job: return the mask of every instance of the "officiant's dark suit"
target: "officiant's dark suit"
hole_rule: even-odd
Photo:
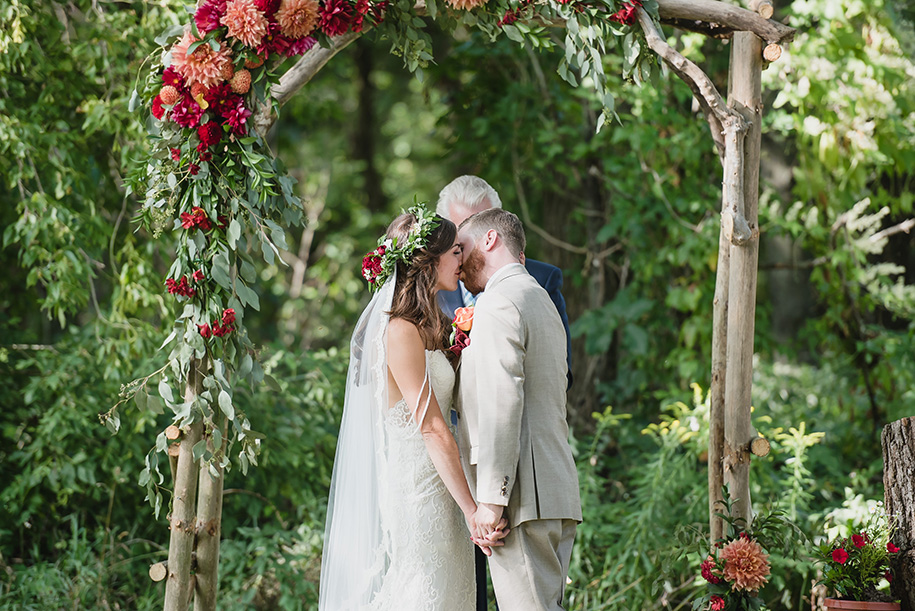
[[[547,291],[559,314],[565,330],[567,342],[568,388],[572,386],[571,357],[571,342],[569,324],[564,297],[561,292],[563,281],[562,271],[558,267],[542,262],[530,259],[525,259],[525,268],[537,282]],[[466,305],[462,295],[462,290],[460,286],[456,291],[441,291],[437,294],[440,307],[449,319],[453,319],[455,310]]]

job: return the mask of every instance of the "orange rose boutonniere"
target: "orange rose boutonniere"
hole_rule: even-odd
[[[452,322],[453,330],[450,339],[452,346],[448,349],[457,356],[469,345],[470,341],[469,333],[472,327],[473,319],[473,307],[463,307],[455,310],[455,316]]]

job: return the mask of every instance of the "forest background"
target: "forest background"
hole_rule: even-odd
[[[359,265],[391,217],[416,197],[433,203],[441,186],[464,172],[485,177],[527,225],[530,256],[561,266],[572,329],[574,376],[569,417],[586,513],[575,548],[568,599],[570,609],[684,609],[702,585],[696,557],[681,557],[683,526],[707,524],[706,451],[711,329],[721,176],[714,145],[685,85],[666,72],[641,86],[610,77],[620,120],[596,132],[600,104],[584,88],[573,89],[554,72],[557,58],[501,37],[493,43],[472,31],[446,37],[431,26],[437,61],[419,82],[371,32],[336,57],[284,109],[268,140],[297,183],[310,223],[287,237],[286,264],[260,269],[260,311],[246,313],[246,326],[277,386],[240,390],[234,399],[266,435],[256,469],[227,474],[220,583],[222,609],[315,609],[325,505],[341,408],[350,331],[368,296]],[[124,178],[144,146],[144,109],[127,111],[141,65],[161,31],[188,18],[180,2],[0,1],[0,265],[0,609],[156,609],[164,592],[145,575],[149,564],[166,558],[167,522],[155,519],[137,482],[146,452],[168,420],[157,401],[121,408],[122,432],[113,437],[97,418],[119,400],[120,385],[158,369],[158,348],[174,315],[163,284],[171,258],[170,241],[134,229],[138,200],[125,193]],[[915,391],[915,252],[912,234],[915,169],[915,12],[905,0],[797,0],[779,5],[776,17],[799,30],[794,44],[762,74],[765,108],[760,216],[762,234],[755,348],[754,425],[772,444],[772,453],[752,463],[753,502],[781,507],[811,538],[866,512],[883,495],[880,430],[887,422],[911,415]],[[762,594],[771,609],[804,609],[816,574],[810,560],[773,554],[773,577]],[[726,88],[728,43],[667,29],[672,44]],[[607,74],[621,74],[622,57],[606,56]]]

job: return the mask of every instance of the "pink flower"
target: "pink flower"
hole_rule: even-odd
[[[332,37],[341,35],[347,31],[351,25],[352,19],[351,7],[347,0],[327,0],[324,4],[320,19],[320,27],[328,36]]]
[[[724,599],[717,595],[713,595],[710,600],[710,607],[709,607],[711,611],[723,611],[725,608],[725,603]]]
[[[900,551],[898,547],[895,546],[892,542],[888,542],[886,546],[888,552],[891,553],[897,553]]]
[[[849,556],[845,549],[841,548],[838,548],[832,551],[832,560],[839,564],[843,564],[847,561]]]
[[[282,34],[292,39],[299,39],[309,35],[314,30],[319,18],[319,3],[315,0],[282,0],[276,14],[276,21],[279,25]]]
[[[247,118],[251,116],[252,112],[246,108],[240,97],[237,105],[233,108],[225,109],[222,115],[226,122],[233,130],[236,135],[245,135],[247,132],[246,122]]]
[[[254,0],[230,0],[226,6],[226,12],[219,22],[227,27],[227,35],[240,41],[247,46],[256,47],[267,32],[268,21],[262,12],[258,10]]]
[[[205,34],[220,27],[220,20],[226,11],[226,0],[208,0],[200,5],[194,15],[194,19],[198,30],[201,34]]]
[[[176,122],[179,126],[186,128],[196,128],[203,114],[203,110],[196,101],[189,96],[185,96],[177,102],[172,110],[171,119]]]
[[[856,548],[861,548],[866,547],[867,543],[864,537],[858,534],[853,534],[851,538],[852,538],[852,542]]]
[[[202,44],[196,47],[192,53],[188,53],[189,47],[198,40],[188,29],[181,40],[172,48],[172,61],[175,68],[184,78],[188,87],[198,83],[206,87],[214,86],[223,80],[222,74],[226,64],[232,62],[229,48],[223,43],[218,51],[214,51],[209,44]]]
[[[204,279],[204,275],[202,271],[202,270],[197,269],[192,275],[192,279],[196,282],[202,282]]]
[[[720,558],[724,561],[723,576],[726,580],[732,583],[732,590],[757,590],[767,582],[770,571],[770,567],[767,555],[756,541],[745,537],[731,541],[720,551]]]
[[[274,15],[278,9],[280,4],[280,0],[255,0],[255,4],[260,11],[265,14],[268,18]]]
[[[172,160],[176,161],[180,161],[180,149],[176,148],[170,148],[170,155]]]
[[[310,36],[292,42],[283,53],[288,57],[298,56],[303,54],[312,48],[317,42],[316,38]]]

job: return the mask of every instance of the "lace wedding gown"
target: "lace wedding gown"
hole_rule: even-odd
[[[474,549],[462,513],[437,473],[406,402],[402,400],[384,412],[384,427],[387,440],[386,467],[388,485],[381,499],[382,527],[389,556],[389,567],[382,580],[382,586],[371,605],[372,611],[472,611],[475,607]],[[455,380],[455,374],[444,352],[426,350],[426,361],[432,387],[446,421],[450,423],[451,398]]]

